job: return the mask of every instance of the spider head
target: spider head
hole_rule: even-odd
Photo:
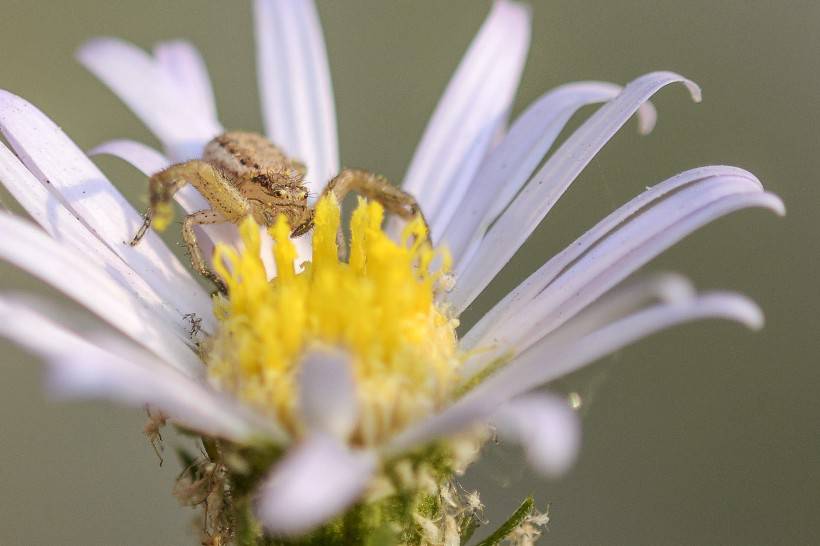
[[[239,185],[239,189],[242,194],[251,204],[254,210],[254,214],[257,219],[269,225],[281,214],[286,216],[291,225],[297,225],[303,221],[308,209],[308,191],[300,176],[289,173],[273,172],[257,174],[248,181]]]

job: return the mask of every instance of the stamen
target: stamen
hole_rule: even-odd
[[[296,250],[288,235],[292,232],[285,217],[281,215],[270,230],[278,276],[269,283],[260,255],[259,228],[250,217],[239,227],[244,245],[242,252],[220,244],[216,250],[215,268],[228,287],[228,296],[219,298],[216,306],[220,327],[206,345],[206,359],[210,381],[272,414],[298,435],[303,427],[296,414],[296,383],[299,363],[306,350],[317,343],[334,345],[350,353],[361,411],[352,441],[368,446],[378,442],[401,427],[438,409],[453,390],[461,360],[457,348],[455,330],[457,322],[435,303],[434,290],[451,265],[448,252],[430,247],[424,223],[419,219],[408,223],[399,242],[392,241],[382,229],[384,211],[380,204],[361,199],[351,218],[350,262],[340,261],[337,237],[340,224],[340,207],[331,196],[316,204],[312,260],[299,274],[295,271]]]

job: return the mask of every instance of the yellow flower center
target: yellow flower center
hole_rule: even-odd
[[[378,203],[361,200],[351,219],[350,257],[347,263],[338,258],[337,237],[340,221],[340,206],[331,198],[321,200],[316,207],[312,260],[298,273],[295,266],[296,250],[289,237],[291,229],[282,215],[269,231],[275,242],[273,250],[278,276],[269,282],[260,255],[259,227],[249,217],[240,227],[245,250],[217,245],[215,267],[228,286],[228,296],[216,298],[215,311],[220,328],[206,345],[205,357],[210,380],[219,387],[272,414],[298,435],[301,429],[296,408],[298,368],[305,351],[317,343],[343,348],[350,354],[359,403],[359,419],[351,441],[363,445],[374,445],[402,426],[437,409],[452,393],[460,363],[455,332],[457,321],[435,302],[434,292],[449,267],[449,254],[435,251],[427,241],[426,230],[419,218],[406,226],[400,244],[390,239],[382,229],[384,211]]]

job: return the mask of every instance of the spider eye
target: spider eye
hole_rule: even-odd
[[[309,194],[305,191],[300,191],[298,195],[298,199],[300,200],[304,200],[307,199],[308,195]]]
[[[277,198],[284,198],[286,197],[286,193],[285,191],[281,189],[276,189],[278,190],[274,190],[273,195]]]

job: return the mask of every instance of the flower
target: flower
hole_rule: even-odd
[[[335,244],[340,211],[333,201],[318,202],[314,236],[290,241],[282,219],[271,230],[272,240],[249,220],[240,227],[240,246],[230,226],[204,226],[203,243],[216,251],[214,262],[229,288],[227,297],[209,297],[154,232],[134,248],[126,244],[141,222],[139,214],[55,124],[25,100],[6,92],[0,93],[0,128],[14,152],[0,145],[0,180],[40,227],[2,211],[0,255],[84,305],[104,323],[97,332],[80,333],[44,303],[6,294],[0,300],[0,333],[42,356],[49,365],[49,388],[62,396],[94,396],[156,408],[178,425],[201,434],[213,470],[197,467],[178,489],[191,498],[229,492],[230,515],[209,510],[208,532],[256,532],[253,523],[237,524],[252,511],[270,533],[296,535],[312,530],[359,502],[358,524],[372,529],[390,521],[390,507],[402,498],[410,521],[400,530],[403,541],[451,542],[472,514],[448,487],[451,476],[468,465],[491,425],[501,438],[522,444],[535,470],[556,475],[571,465],[580,443],[576,416],[563,401],[536,389],[640,338],[683,322],[717,316],[760,328],[763,316],[752,301],[732,293],[697,294],[683,277],[664,273],[623,285],[626,278],[672,244],[712,220],[741,208],[762,207],[783,214],[783,204],[746,171],[728,166],[702,167],[678,174],[650,188],[609,215],[533,273],[460,338],[456,336],[457,319],[504,266],[605,142],[637,112],[642,133],[651,131],[656,113],[647,100],[664,86],[681,81],[699,101],[699,87],[678,74],[656,71],[623,87],[601,82],[571,83],[544,94],[504,131],[529,42],[529,11],[517,2],[498,0],[448,86],[413,157],[403,187],[417,198],[431,225],[430,241],[419,223],[382,225],[383,212],[377,204],[361,202],[351,218],[350,261],[339,262]],[[310,1],[256,0],[255,5],[260,86],[268,137],[308,166],[307,184],[315,194],[339,169],[332,90],[317,13]],[[110,141],[91,152],[118,155],[149,175],[172,162],[199,156],[205,143],[222,131],[204,64],[195,49],[184,41],[161,44],[151,56],[120,40],[94,39],[79,50],[78,59],[118,94],[162,141],[164,154],[133,141]],[[583,105],[605,103],[539,166],[569,119]],[[188,187],[176,196],[189,213],[209,207],[200,195]]]
[[[350,369],[355,375],[356,419],[349,409],[331,415],[330,431],[349,442],[374,447],[388,440],[392,433],[431,413],[446,400],[457,382],[460,362],[456,341],[455,323],[445,309],[435,304],[433,290],[443,275],[443,270],[431,274],[425,269],[437,256],[425,240],[425,226],[419,217],[407,227],[401,244],[395,243],[381,229],[384,213],[379,203],[361,203],[352,217],[349,264],[339,260],[336,235],[340,224],[340,207],[330,198],[317,203],[311,263],[303,272],[294,272],[296,249],[289,237],[291,229],[284,217],[273,227],[277,275],[275,282],[269,282],[260,251],[259,228],[251,219],[242,225],[244,250],[240,252],[219,244],[215,264],[228,286],[228,297],[215,305],[220,326],[207,345],[205,360],[211,382],[272,415],[292,431],[299,428],[296,385],[305,371],[294,365],[311,346],[345,347],[351,358]],[[315,408],[305,408],[306,391],[301,394],[301,406],[317,417],[304,416],[307,425],[327,421],[328,398],[342,391],[335,386],[319,399]],[[316,374],[328,373],[327,366],[320,365]]]

